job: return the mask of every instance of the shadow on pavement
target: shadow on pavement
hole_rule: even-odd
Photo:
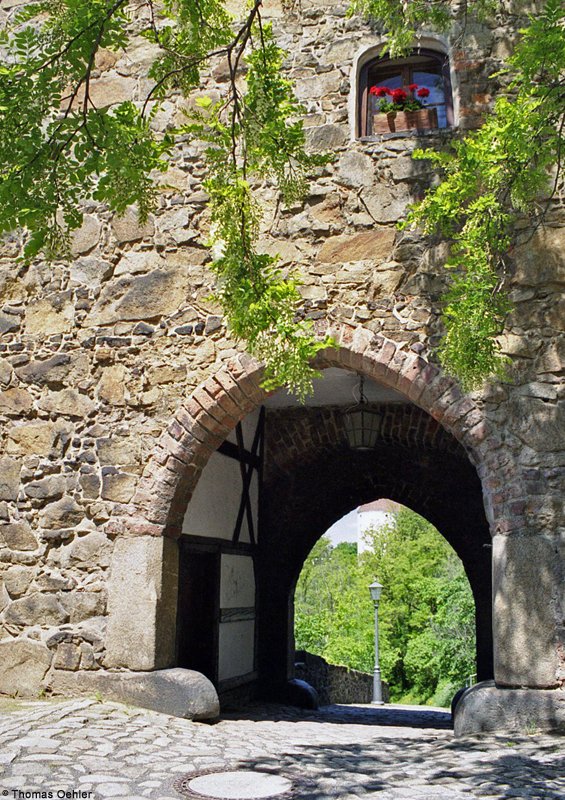
[[[452,729],[452,721],[450,712],[422,707],[407,708],[390,705],[379,707],[356,705],[336,705],[324,706],[315,711],[276,704],[263,704],[255,706],[250,706],[241,710],[222,713],[222,719],[257,720],[274,720],[319,722],[325,724],[341,724],[403,727],[448,730]]]
[[[565,756],[558,757],[557,743],[548,748],[548,755],[557,756],[545,759],[542,747],[538,757],[519,753],[491,754],[487,762],[478,756],[485,748],[480,739],[436,742],[378,736],[383,750],[358,744],[301,746],[289,753],[283,752],[278,756],[240,762],[239,768],[272,772],[289,778],[294,785],[293,799],[324,800],[370,796],[389,798],[401,787],[404,793],[413,788],[412,799],[425,800],[440,798],[459,800],[472,797],[520,798],[524,797],[547,800],[564,800]]]

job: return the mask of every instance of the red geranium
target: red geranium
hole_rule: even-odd
[[[419,97],[420,97],[424,98],[429,96],[430,95],[430,91],[427,87],[423,87],[418,90],[417,95]]]
[[[414,83],[410,84],[409,83],[408,89],[413,92],[414,91],[417,89],[418,89],[418,84]]]
[[[370,88],[369,93],[381,98],[386,96],[392,93],[388,87],[382,87],[374,86]]]
[[[407,92],[400,88],[392,90],[391,95],[394,103],[401,103],[407,100]]]

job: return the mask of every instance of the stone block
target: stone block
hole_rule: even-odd
[[[565,733],[565,690],[515,689],[497,687],[493,680],[477,684],[464,692],[455,707],[454,714],[454,727],[455,737],[496,731],[497,734],[514,733],[531,734],[546,731]]]
[[[257,249],[259,253],[270,255],[274,257],[278,257],[280,263],[284,265],[299,261],[301,258],[301,252],[295,243],[287,240],[275,239],[261,239],[257,245]]]
[[[178,271],[163,269],[159,269],[136,277],[124,277],[105,285],[99,300],[87,318],[85,325],[107,325],[122,321],[146,320],[172,314],[185,302],[188,290],[188,273],[182,269]]]
[[[192,720],[207,720],[217,718],[220,712],[218,696],[212,683],[201,673],[183,668],[173,668],[148,672],[127,672],[115,673],[104,670],[72,673],[54,670],[50,679],[50,689],[56,694],[72,695],[100,692],[103,696],[113,700],[150,709],[161,713]]]
[[[7,569],[3,576],[5,587],[11,598],[17,598],[25,594],[31,583],[35,575],[35,571],[33,567],[18,565],[13,565]]]
[[[112,549],[112,542],[100,531],[92,531],[86,535],[76,538],[70,546],[69,557],[69,563],[86,569],[91,568],[91,569],[109,566]]]
[[[562,600],[563,585],[557,546],[551,539],[541,536],[514,535],[497,535],[493,537],[493,606],[495,678],[498,686],[554,688],[557,684],[558,656],[555,635],[559,622],[559,606]]]
[[[395,237],[395,231],[387,228],[364,232],[351,235],[342,235],[329,238],[323,245],[318,254],[318,261],[337,264],[346,262],[365,261],[382,261],[390,257]]]
[[[72,671],[78,669],[81,658],[80,646],[67,642],[63,642],[57,646],[56,653],[53,662],[53,668],[58,669]]]
[[[168,666],[174,662],[175,652],[175,628],[178,581],[178,548],[176,543],[168,539],[149,536],[138,536],[130,538],[118,538],[115,544],[108,590],[108,621],[105,666],[144,670]],[[132,615],[132,608],[136,608],[136,614]]]
[[[140,223],[138,211],[135,207],[130,207],[120,216],[116,215],[113,219],[111,225],[114,236],[119,244],[137,241],[152,236],[155,230],[153,218],[149,217],[144,223]]]
[[[338,162],[338,169],[339,181],[345,185],[354,187],[371,186],[374,182],[375,178],[374,171],[374,160],[370,156],[351,150],[349,150],[342,154]]]
[[[106,605],[106,592],[101,592],[81,591],[79,592],[67,592],[60,596],[61,603],[68,613],[70,623],[73,624],[95,617],[101,616],[105,613]]]
[[[0,414],[17,417],[28,414],[32,407],[32,396],[24,389],[16,388],[12,388],[0,393]]]
[[[514,280],[521,286],[541,286],[553,283],[562,283],[565,279],[565,264],[563,258],[563,252],[565,245],[565,234],[563,228],[544,226],[539,228],[531,241],[517,248],[513,254],[516,265]]]
[[[96,247],[99,241],[101,232],[101,225],[98,219],[91,215],[85,215],[80,228],[72,232],[71,237],[71,251],[74,255],[86,253]],[[93,86],[98,85],[99,81],[96,81]]]
[[[360,44],[358,36],[353,36],[348,38],[344,38],[337,41],[331,42],[327,45],[324,51],[322,63],[326,63],[340,65],[354,57],[355,53],[359,50]]]
[[[91,83],[90,90],[90,96],[92,101],[95,106],[100,108],[132,100],[137,86],[137,82],[134,78],[114,74],[110,75],[104,75]],[[83,101],[83,92],[79,91],[76,101],[78,108]]]
[[[82,670],[97,669],[97,663],[95,651],[92,645],[87,642],[82,642],[80,646],[81,653],[80,668]]]
[[[44,411],[61,416],[72,417],[84,419],[94,410],[95,404],[88,396],[81,394],[75,389],[68,388],[60,391],[50,392],[42,397],[37,405]]]
[[[71,497],[63,497],[62,499],[49,504],[41,512],[39,518],[39,523],[42,528],[51,529],[68,529],[73,528],[81,522],[85,513],[83,508]]]
[[[66,479],[62,476],[58,475],[56,476],[50,476],[37,481],[33,481],[25,485],[24,490],[25,494],[32,499],[41,500],[52,500],[61,498],[67,487]]]
[[[119,261],[114,271],[115,277],[142,274],[163,268],[167,265],[162,256],[152,250],[148,251],[131,251],[124,254]]]
[[[541,452],[561,452],[565,447],[565,404],[551,402],[535,397],[513,396],[508,405],[509,422],[512,429],[523,443],[535,450]]]
[[[7,454],[46,456],[57,453],[61,454],[64,445],[68,438],[69,429],[62,422],[49,422],[40,421],[36,422],[29,422],[11,427],[7,432],[8,439],[6,445]]]
[[[79,479],[79,483],[83,493],[83,497],[87,499],[96,499],[100,496],[101,482],[100,478],[97,474],[94,473],[90,474],[82,474]]]
[[[99,399],[111,405],[124,405],[126,396],[126,386],[125,384],[127,372],[124,366],[120,364],[104,368],[96,390],[96,394]]]
[[[20,320],[18,316],[0,313],[0,335],[16,331],[20,328]]]
[[[0,642],[0,693],[25,697],[36,697],[41,688],[41,684],[51,664],[52,655],[46,646],[39,642],[26,639],[16,639],[18,640]]]
[[[61,383],[68,375],[72,368],[71,358],[68,354],[60,353],[48,359],[42,360],[34,360],[22,367],[16,369],[17,376],[25,383],[36,383],[40,385],[56,385]]]
[[[0,542],[3,542],[9,549],[19,551],[28,551],[37,549],[38,543],[27,522],[22,521],[4,524],[0,525]]]
[[[6,623],[24,627],[35,625],[55,626],[68,622],[69,616],[57,598],[53,594],[34,593],[13,601],[4,612],[4,619]]]
[[[5,359],[0,358],[0,385],[7,386],[9,385],[12,379],[13,373],[13,369],[10,363]]]
[[[388,223],[395,222],[403,218],[406,213],[407,204],[413,199],[410,194],[409,190],[405,184],[398,184],[393,191],[383,192],[364,192],[362,196],[366,207],[372,218],[378,223]]]
[[[11,601],[10,597],[5,587],[3,578],[0,578],[0,614],[4,610]]]
[[[0,500],[8,501],[12,501],[17,499],[20,482],[20,476],[21,466],[20,462],[8,457],[0,458]]]
[[[348,139],[348,131],[346,125],[327,124],[306,129],[306,137],[307,149],[311,151],[330,151],[345,145]]]
[[[113,267],[111,263],[102,259],[90,256],[77,259],[71,264],[70,275],[71,281],[82,284],[90,288],[98,288],[104,281],[110,277]]]
[[[128,503],[133,497],[137,483],[137,476],[126,473],[111,473],[103,476],[102,481],[102,490],[101,495],[103,500],[109,500],[118,503]]]
[[[35,586],[42,591],[52,592],[57,591],[61,591],[68,592],[76,586],[76,580],[71,577],[65,577],[57,570],[51,570],[39,574],[35,581]],[[65,605],[65,599],[71,595],[61,595],[63,605]]]
[[[37,335],[41,336],[58,334],[70,331],[73,322],[74,312],[73,306],[69,302],[59,303],[57,298],[46,298],[37,300],[30,302],[26,309],[25,326],[26,333],[30,335]]]
[[[100,438],[96,440],[96,447],[100,464],[103,466],[108,465],[119,466],[139,464],[141,456],[141,445],[138,437],[114,437]]]

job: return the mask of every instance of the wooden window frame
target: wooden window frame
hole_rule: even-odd
[[[405,58],[393,59],[388,57],[371,59],[361,68],[359,76],[357,107],[357,137],[362,139],[373,134],[367,134],[368,126],[368,111],[369,89],[373,81],[369,79],[369,74],[375,69],[379,69],[379,78],[386,78],[401,71],[404,85],[408,85],[412,82],[411,75],[413,70],[422,64],[410,63],[410,59],[423,56],[433,62],[442,78],[444,83],[447,128],[454,127],[453,95],[451,82],[449,60],[447,54],[428,48],[414,48]]]

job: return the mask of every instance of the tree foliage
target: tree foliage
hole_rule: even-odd
[[[295,202],[307,189],[306,174],[328,159],[306,154],[299,106],[289,82],[280,74],[285,53],[275,44],[270,28],[261,22],[261,0],[254,1],[240,27],[218,0],[131,0],[42,0],[27,4],[1,36],[6,55],[0,67],[0,233],[20,228],[28,232],[23,258],[29,260],[41,254],[53,259],[66,257],[69,233],[82,223],[81,203],[88,200],[100,201],[119,214],[136,202],[142,221],[155,204],[157,193],[156,173],[165,171],[172,148],[190,135],[205,143],[212,226],[213,268],[218,277],[218,295],[234,336],[246,341],[251,352],[266,362],[266,388],[284,385],[304,397],[315,373],[308,364],[317,351],[331,342],[316,340],[306,322],[295,319],[300,300],[296,278],[283,276],[272,256],[258,254],[256,246],[261,212],[253,187],[267,179],[276,183],[285,202]],[[154,83],[141,102],[127,101],[108,108],[97,106],[91,89],[99,49],[119,50],[138,32],[154,45],[156,56],[148,74]],[[201,71],[212,55],[226,57],[230,74],[228,94],[216,105],[206,98],[200,99],[200,112],[177,131],[161,134],[150,124],[160,102],[171,92],[193,93],[200,85]],[[240,87],[239,72],[246,65],[246,89]]]
[[[358,13],[368,18],[378,25],[386,37],[386,43],[383,47],[383,52],[394,57],[402,55],[412,46],[422,28],[427,30],[446,31],[456,15],[466,18],[469,13],[481,19],[495,12],[499,4],[498,0],[464,0],[455,7],[451,0],[418,0],[412,3],[405,0],[352,0],[350,13]]]
[[[443,316],[446,332],[439,353],[446,371],[458,377],[465,388],[476,387],[488,376],[505,374],[505,361],[500,357],[498,337],[502,332],[510,306],[505,286],[509,268],[508,253],[520,241],[518,219],[525,214],[541,220],[543,216],[543,203],[553,192],[558,177],[550,172],[557,161],[558,170],[563,138],[565,87],[563,81],[565,66],[564,8],[560,0],[547,0],[541,13],[532,18],[509,62],[507,91],[497,98],[493,111],[479,130],[454,143],[451,152],[416,151],[415,157],[431,159],[444,172],[444,178],[409,215],[408,222],[421,226],[426,233],[437,233],[452,243],[451,258],[445,266],[453,272],[450,288],[446,297]]]
[[[455,692],[475,670],[474,600],[461,563],[451,548],[434,527],[414,512],[402,510],[393,523],[368,533],[370,549],[357,558],[354,545],[341,544],[334,548],[324,536],[317,542],[305,563],[295,592],[295,630],[296,646],[322,656],[329,661],[372,673],[374,661],[374,613],[368,587],[376,576],[384,587],[379,606],[380,648],[380,663],[384,679],[388,682],[393,700],[448,704]]]
[[[314,376],[308,361],[329,342],[317,342],[308,324],[298,318],[300,299],[296,277],[283,275],[274,258],[257,253],[256,243],[261,213],[255,189],[263,181],[274,182],[288,203],[305,194],[308,174],[324,160],[305,153],[301,113],[290,83],[281,74],[284,54],[261,19],[261,0],[254,0],[240,24],[227,12],[224,0],[39,0],[25,4],[1,34],[0,91],[0,234],[22,228],[26,233],[24,258],[65,258],[70,232],[81,224],[81,203],[94,199],[119,214],[135,202],[143,220],[157,202],[156,174],[165,171],[172,150],[190,135],[207,144],[208,190],[213,224],[210,238],[220,299],[230,328],[266,365],[267,388],[284,384],[303,397]],[[559,174],[563,123],[564,13],[559,0],[547,0],[525,30],[508,67],[507,86],[481,130],[455,142],[452,153],[427,153],[444,173],[444,178],[410,214],[409,222],[452,242],[451,285],[444,309],[445,337],[439,353],[444,366],[468,389],[503,371],[497,339],[509,309],[504,287],[508,251],[514,241],[517,215],[538,212],[540,197],[550,195],[549,172],[552,165]],[[155,58],[148,75],[153,82],[145,98],[108,107],[96,106],[92,86],[98,51],[123,49],[139,33],[155,47]],[[352,11],[370,16],[388,36],[388,51],[393,55],[404,52],[422,27],[440,30],[450,26],[455,6],[448,0],[353,0]],[[177,132],[158,133],[151,123],[161,101],[171,93],[193,94],[212,55],[227,58],[230,77],[226,94],[217,105],[203,98],[198,114]],[[501,0],[478,0],[461,4],[458,13],[486,15],[503,11]],[[243,64],[247,71],[245,82],[240,79]]]

